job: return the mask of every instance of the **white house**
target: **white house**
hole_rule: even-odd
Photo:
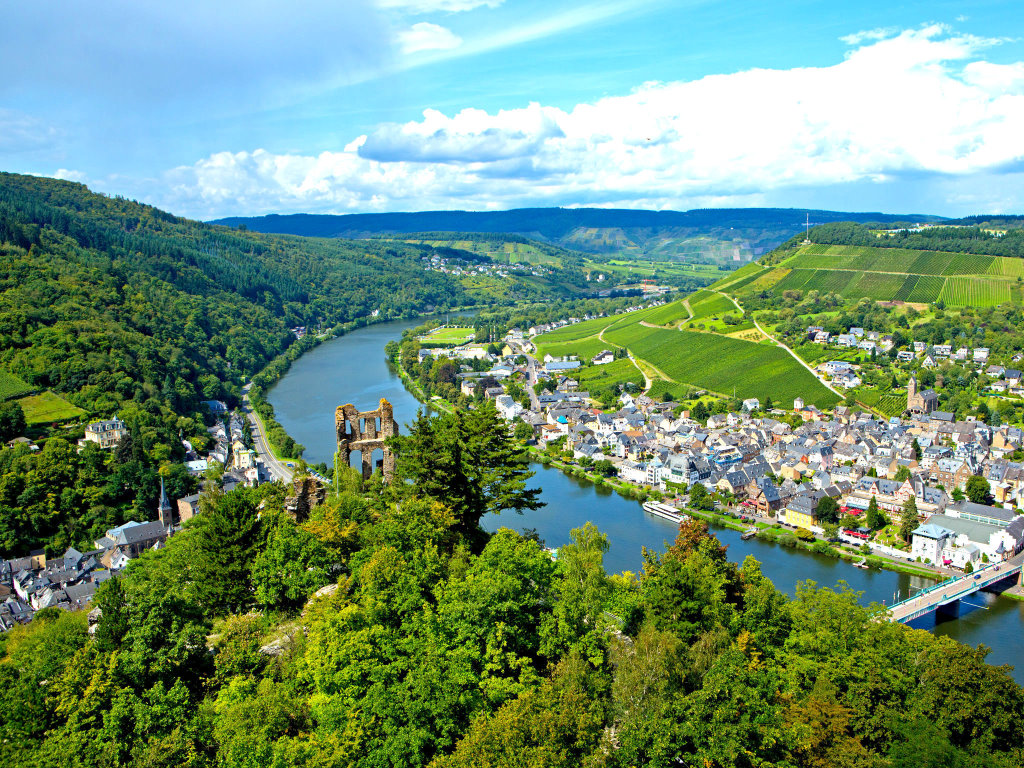
[[[625,481],[640,484],[645,484],[647,480],[647,467],[645,463],[639,462],[624,461],[619,468],[618,476]]]
[[[608,350],[603,350],[591,360],[592,364],[597,365],[607,364],[614,361],[614,354]]]
[[[852,364],[846,361],[834,361],[825,362],[824,367],[828,374],[834,376],[840,373],[852,370]]]

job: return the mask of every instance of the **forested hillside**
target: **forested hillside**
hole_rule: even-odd
[[[72,450],[82,428],[39,432],[44,448],[36,455],[24,448],[0,452],[0,555],[13,556],[41,543],[55,551],[91,540],[96,533],[130,515],[150,517],[159,488],[157,470],[165,474],[172,497],[190,489],[181,464],[181,436],[201,447],[206,439],[200,401],[212,398],[234,400],[244,377],[253,375],[295,341],[293,325],[330,327],[378,311],[385,317],[469,302],[462,287],[447,275],[422,268],[423,247],[278,237],[233,231],[183,219],[131,201],[92,194],[81,184],[2,173],[0,177],[0,368],[38,390],[51,390],[86,411],[85,418],[108,418],[119,412],[131,429],[131,440],[113,455]]]
[[[808,214],[813,223],[844,221],[875,222],[915,222],[940,220],[929,216],[896,216],[878,213],[845,213],[819,210],[754,208],[744,209],[699,209],[687,211],[575,208],[533,208],[491,212],[435,211],[400,213],[333,215],[300,214],[226,218],[215,222],[233,226],[243,225],[258,231],[334,237],[370,238],[384,233],[404,234],[428,231],[475,233],[513,233],[604,259],[615,256],[632,261],[681,262],[691,264],[720,264],[731,269],[779,245],[804,227]]]
[[[0,639],[0,758],[11,768],[136,766],[190,768],[388,767],[739,767],[1010,768],[1024,761],[1024,692],[1004,670],[984,664],[984,653],[944,637],[873,619],[854,594],[802,585],[793,601],[776,591],[751,557],[738,568],[703,523],[687,522],[665,555],[647,554],[643,575],[607,575],[602,562],[608,540],[592,525],[576,530],[554,560],[536,540],[503,528],[489,537],[477,525],[486,510],[533,505],[523,468],[503,423],[493,409],[421,420],[399,442],[399,480],[389,487],[344,474],[328,500],[299,523],[283,513],[280,485],[206,497],[202,513],[160,551],[146,553],[96,596],[103,613],[90,636],[84,614],[46,610]]]

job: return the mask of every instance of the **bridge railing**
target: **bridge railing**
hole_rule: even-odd
[[[999,572],[999,577],[993,580],[997,581],[1022,569],[1020,565],[1013,566],[1003,569],[1004,563],[992,563],[970,574],[951,577],[921,590],[910,596],[890,606],[890,611],[930,593],[945,589],[960,582],[972,585],[975,580],[983,581],[987,584],[989,578]]]

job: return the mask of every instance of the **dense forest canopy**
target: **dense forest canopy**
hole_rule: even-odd
[[[151,517],[159,489],[158,471],[165,476],[172,497],[194,489],[181,464],[183,437],[201,448],[206,440],[203,399],[223,399],[235,404],[241,383],[297,343],[291,328],[298,325],[332,327],[379,311],[385,318],[474,301],[449,276],[423,269],[421,258],[429,248],[389,243],[349,243],[243,233],[186,220],[131,201],[92,194],[82,184],[0,173],[0,369],[17,376],[37,390],[52,390],[86,411],[86,418],[107,418],[120,413],[132,435],[121,451],[77,454],[73,446],[82,429],[35,430],[44,447],[36,454],[25,448],[0,452],[0,556],[15,556],[43,543],[55,553],[70,545],[83,546],[112,524]]]
[[[798,766],[1010,768],[1024,761],[1024,692],[1003,669],[984,664],[985,653],[933,634],[874,619],[852,592],[802,584],[793,600],[776,591],[751,557],[738,567],[703,523],[686,522],[665,554],[646,553],[643,574],[608,575],[602,563],[609,542],[592,524],[576,530],[555,561],[536,539],[505,529],[486,535],[477,523],[488,509],[533,506],[527,473],[492,407],[468,417],[421,418],[399,445],[399,481],[389,486],[342,472],[330,496],[300,522],[283,513],[280,485],[204,495],[200,514],[162,550],[147,553],[97,594],[102,615],[90,636],[84,614],[48,610],[0,639],[0,755],[8,766],[260,766],[455,767],[466,766],[661,766],[791,768]]]

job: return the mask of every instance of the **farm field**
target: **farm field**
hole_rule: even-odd
[[[0,370],[0,402],[24,396],[32,392],[35,389],[30,385],[15,375],[6,371]]]
[[[535,342],[539,345],[577,340],[597,335],[607,327],[621,319],[621,316],[609,316],[611,317],[598,318],[563,327],[536,337]]]
[[[37,395],[22,398],[18,400],[24,412],[27,424],[35,424],[62,421],[79,417],[84,415],[85,411],[73,405],[52,392],[47,391]]]
[[[694,313],[694,321],[702,318],[731,313],[739,314],[735,306],[729,298],[720,294],[711,294],[710,296],[696,303],[691,300],[691,308]]]
[[[764,289],[833,292],[848,298],[869,298],[882,301],[904,301],[914,303],[933,303],[941,298],[949,306],[992,306],[1006,302],[1020,303],[1022,292],[1014,290],[1016,279],[1024,276],[1024,260],[982,255],[857,246],[836,246],[812,244],[802,247],[778,267],[746,283],[737,280],[729,289],[739,295],[755,293]]]
[[[650,363],[676,382],[714,391],[743,398],[756,397],[762,400],[769,397],[777,402],[789,401],[798,396],[821,407],[832,407],[839,399],[819,382],[784,350],[778,347],[748,342],[713,334],[641,328],[633,336],[628,346],[635,356]]]

